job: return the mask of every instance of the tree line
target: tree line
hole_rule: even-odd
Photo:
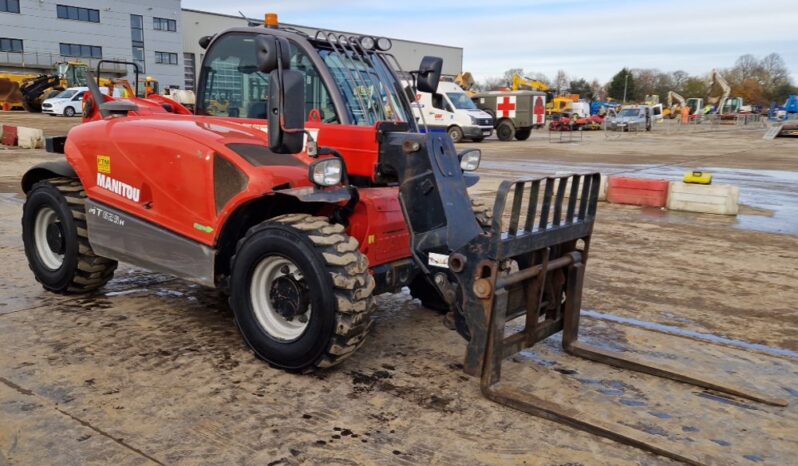
[[[603,84],[595,79],[589,82],[583,78],[571,77],[563,70],[559,70],[552,80],[542,73],[526,72],[520,68],[506,70],[503,77],[484,80],[478,83],[479,90],[496,90],[508,86],[511,82],[514,74],[543,82],[556,94],[573,93],[589,100],[606,100],[610,98],[623,102],[625,93],[626,101],[643,101],[647,95],[658,95],[661,102],[666,102],[668,91],[674,91],[686,98],[695,97],[706,97],[712,91],[709,87],[709,73],[702,76],[695,76],[681,70],[666,72],[656,69],[624,68],[614,75],[610,81]],[[784,102],[789,95],[798,94],[798,89],[793,82],[786,64],[779,54],[773,53],[760,59],[750,54],[739,56],[733,67],[717,70],[730,85],[732,97],[742,97],[745,104],[768,106],[773,102],[780,104]]]

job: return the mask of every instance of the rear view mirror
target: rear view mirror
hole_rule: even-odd
[[[438,57],[424,56],[418,69],[418,78],[417,87],[420,92],[436,93],[441,76],[442,70],[443,60]]]
[[[295,154],[301,152],[304,146],[305,100],[305,81],[303,72],[292,70],[272,70],[270,76],[268,111],[268,124],[269,148],[274,152],[284,154]]]
[[[264,73],[269,73],[278,69],[278,62],[284,71],[290,67],[290,47],[287,40],[273,36],[265,35],[258,35],[255,40],[256,46],[256,58],[258,70]]]

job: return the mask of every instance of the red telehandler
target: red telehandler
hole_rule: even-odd
[[[425,56],[418,69],[405,74],[389,51],[391,40],[321,32],[314,37],[272,26],[235,28],[200,40],[206,52],[200,73],[195,113],[163,96],[117,100],[101,94],[95,81],[85,102],[84,121],[65,137],[47,139],[48,150],[65,154],[65,161],[40,164],[24,174],[23,240],[31,269],[45,289],[58,293],[87,293],[110,281],[119,260],[225,290],[242,336],[257,355],[276,367],[302,373],[338,364],[364,344],[375,306],[373,295],[409,288],[428,307],[451,312],[456,329],[468,342],[464,367],[467,373],[481,377],[483,393],[490,398],[522,410],[683,461],[700,463],[626,431],[615,432],[597,421],[573,416],[566,407],[522,396],[500,381],[502,359],[561,331],[564,348],[571,354],[770,403],[782,402],[653,366],[577,342],[582,286],[599,193],[599,174],[507,181],[500,186],[493,210],[475,209],[466,188],[475,183],[481,153],[475,149],[458,154],[448,136],[421,132],[408,98],[417,90],[402,87],[400,76],[410,75],[418,92],[436,92],[443,60]],[[505,322],[525,315],[523,331],[505,337]]]

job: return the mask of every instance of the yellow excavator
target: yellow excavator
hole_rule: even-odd
[[[663,111],[663,118],[678,118],[686,104],[686,99],[675,91],[669,91],[667,97],[667,107]]]
[[[547,84],[541,81],[524,78],[517,73],[513,75],[512,86],[512,90],[516,91],[524,89],[529,89],[544,92],[549,92],[550,88]]]
[[[475,84],[475,81],[471,73],[466,71],[459,74],[454,78],[454,83],[461,87],[466,93],[470,97],[474,97],[472,96],[476,93],[472,90]]]
[[[543,82],[538,80],[528,79],[523,77],[516,73],[513,77],[512,84],[512,90],[516,91],[524,89],[528,89],[547,93],[546,115],[549,116],[569,113],[573,110],[572,106],[574,102],[578,102],[580,98],[578,94],[566,94],[553,97],[550,86]]]
[[[7,111],[12,110],[18,110],[23,109],[23,96],[20,90],[20,86],[24,83],[35,78],[39,75],[33,74],[0,73],[0,109]]]
[[[67,88],[72,87],[86,86],[88,81],[87,75],[88,67],[84,62],[58,62],[54,68],[53,73],[36,75],[32,74],[22,74],[6,73],[0,74],[0,105],[8,109],[23,107],[27,111],[35,113],[41,112],[41,106],[42,102]],[[99,82],[101,86],[111,86],[111,80],[103,79]]]

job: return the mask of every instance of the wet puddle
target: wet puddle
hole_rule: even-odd
[[[704,218],[713,217],[715,223],[726,224],[740,229],[798,235],[798,172],[775,170],[734,169],[730,168],[700,167],[700,169],[713,174],[713,183],[738,185],[740,189],[740,203],[743,211],[736,217],[730,217],[700,214]],[[581,172],[598,171],[606,175],[628,176],[676,181],[682,179],[683,175],[694,167],[649,165],[583,164],[561,164],[542,161],[516,162],[492,161],[483,161],[480,168],[518,174],[543,176],[558,172]],[[643,209],[643,215],[676,223],[695,223],[695,214],[684,212],[671,212],[658,209]]]

